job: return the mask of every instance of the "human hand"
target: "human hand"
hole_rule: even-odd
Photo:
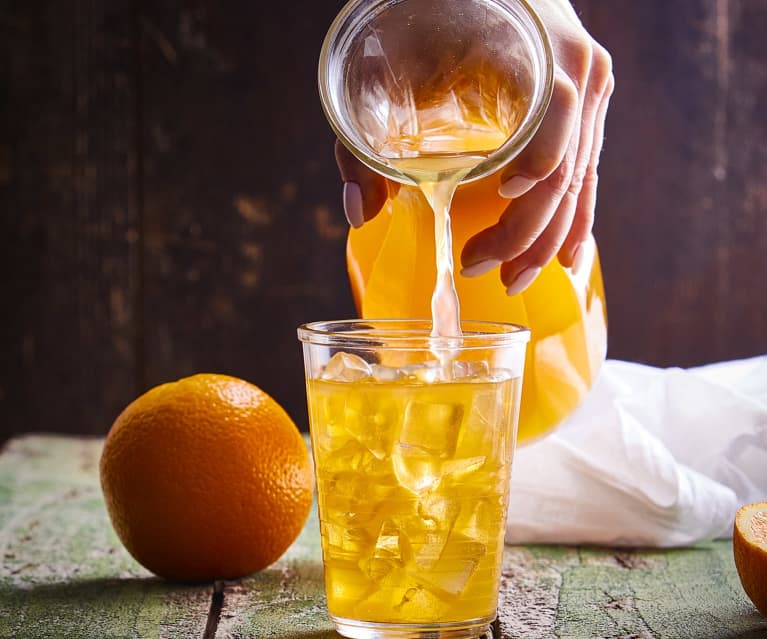
[[[607,108],[614,84],[610,54],[584,29],[568,0],[533,0],[533,5],[549,33],[555,60],[554,87],[551,102],[539,129],[528,145],[501,173],[500,196],[512,199],[496,223],[468,239],[461,253],[462,275],[468,277],[479,276],[500,265],[500,277],[509,295],[521,292],[533,281],[543,267],[556,255],[562,265],[578,271],[584,252],[581,248],[592,230],[597,188],[597,167],[602,146]],[[341,143],[337,141],[335,149],[336,159],[344,183],[343,198],[346,217],[354,228],[375,217],[384,204],[392,187],[398,187],[359,162]]]

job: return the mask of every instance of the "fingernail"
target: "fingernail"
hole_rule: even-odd
[[[573,254],[571,267],[571,271],[573,275],[577,275],[580,271],[585,263],[586,253],[584,249],[585,243],[581,242],[577,247]]]
[[[514,281],[507,289],[507,295],[512,296],[525,290],[535,279],[541,271],[541,267],[529,267],[521,272]]]
[[[352,182],[345,182],[343,186],[343,205],[345,215],[350,225],[354,228],[358,228],[362,226],[364,222],[362,193],[359,184]]]
[[[501,264],[501,260],[488,259],[463,268],[460,273],[465,277],[476,277],[484,274],[499,266]]]
[[[516,175],[501,184],[498,190],[499,195],[505,198],[515,198],[520,196],[525,193],[533,187],[535,183],[535,181],[520,175]]]

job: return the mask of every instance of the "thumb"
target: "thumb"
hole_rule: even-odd
[[[400,185],[390,181],[367,167],[348,150],[340,141],[336,139],[335,146],[335,158],[342,179],[344,183],[343,196],[343,204],[346,217],[352,227],[357,228],[378,214],[389,195],[390,188],[394,194]]]

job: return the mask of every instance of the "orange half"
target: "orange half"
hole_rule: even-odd
[[[741,507],[736,514],[733,535],[733,548],[736,567],[744,590],[761,614],[767,618],[767,501],[755,503]]]

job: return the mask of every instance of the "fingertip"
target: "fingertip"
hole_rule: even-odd
[[[362,192],[359,184],[350,181],[343,184],[343,206],[345,215],[350,225],[354,228],[358,228],[362,226],[365,221],[363,211],[363,201]]]
[[[462,276],[471,278],[472,277],[478,277],[492,270],[497,267],[502,263],[500,260],[492,259],[487,259],[463,268],[460,272]]]
[[[493,245],[492,239],[495,232],[495,227],[490,227],[483,230],[466,240],[460,255],[460,260],[463,267],[462,274],[468,277],[473,277],[486,272],[478,265],[490,262],[495,262],[495,267],[501,263],[500,256],[495,254],[492,249]]]
[[[506,292],[509,297],[520,293],[527,289],[539,275],[542,269],[536,266],[532,266],[525,269],[517,275],[510,285],[507,287]]]
[[[357,228],[367,221],[375,217],[390,195],[390,191],[397,192],[389,187],[388,180],[365,165],[344,145],[337,139],[334,148],[336,161],[344,186],[343,198],[345,215],[353,227]]]
[[[499,195],[504,198],[510,199],[517,198],[524,194],[534,187],[536,183],[536,181],[521,175],[513,175],[500,184],[498,191]]]
[[[585,242],[580,242],[577,246],[573,254],[571,265],[571,271],[573,275],[577,275],[582,269],[585,263],[586,257]]]

